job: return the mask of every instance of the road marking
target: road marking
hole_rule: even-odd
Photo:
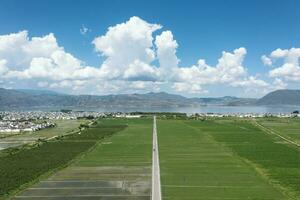
[[[154,116],[153,121],[153,140],[152,159],[152,192],[151,199],[154,200],[161,200],[161,191],[160,174],[159,159],[158,146],[157,137],[156,120],[156,116]]]

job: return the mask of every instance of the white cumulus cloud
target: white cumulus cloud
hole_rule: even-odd
[[[207,93],[206,86],[222,84],[231,87],[240,87],[248,90],[252,88],[259,88],[260,91],[269,90],[273,88],[283,88],[287,87],[285,80],[300,80],[300,69],[299,65],[300,49],[296,48],[286,49],[278,49],[260,58],[265,65],[273,65],[277,59],[283,59],[283,65],[272,69],[268,74],[273,79],[271,83],[249,74],[247,69],[244,65],[244,60],[247,53],[246,48],[242,47],[229,51],[223,51],[216,65],[208,65],[204,59],[199,59],[195,65],[189,66],[181,66],[180,61],[176,54],[179,46],[170,29],[159,32],[162,26],[156,23],[150,23],[138,17],[134,16],[124,22],[109,27],[105,33],[96,37],[92,42],[95,52],[103,57],[103,62],[97,67],[88,65],[70,53],[65,51],[64,47],[59,45],[53,32],[43,36],[30,37],[28,31],[22,31],[4,35],[0,35],[0,79],[9,81],[17,79],[35,82],[37,87],[61,89],[69,89],[73,91],[83,91],[88,90],[103,94],[122,92],[147,91],[159,91],[162,87],[170,92],[174,91],[186,93],[199,94]],[[80,31],[83,35],[90,31],[83,25]]]
[[[262,54],[261,59],[262,61],[265,66],[271,66],[272,65],[272,61],[271,58],[267,57],[269,56],[263,55]]]
[[[135,79],[140,79],[135,75],[141,75],[141,81],[144,77],[148,77],[148,72],[153,73],[153,70],[150,70],[150,64],[155,58],[155,52],[153,48],[153,32],[154,32],[162,27],[158,24],[151,24],[143,20],[138,17],[131,17],[127,22],[119,24],[109,27],[107,33],[94,39],[93,43],[95,46],[95,51],[106,57],[104,62],[101,67],[101,71],[109,78],[130,78],[133,74]],[[134,70],[139,70],[135,73]]]
[[[8,70],[7,66],[6,68],[7,61],[5,59],[1,59],[3,60],[0,60],[0,75],[1,75],[5,74]]]
[[[289,49],[277,49],[272,52],[271,52],[270,56],[273,58],[279,59],[283,59],[283,63],[281,66],[277,67],[269,72],[270,77],[281,78],[291,81],[300,81],[300,69],[299,62],[300,52],[300,48],[293,48]]]
[[[82,61],[79,60],[69,53],[65,52],[63,47],[60,47],[57,43],[55,36],[51,33],[45,36],[29,38],[27,31],[20,31],[22,32],[0,36],[0,60],[5,60],[5,71],[2,65],[1,70],[3,78],[15,78],[26,79],[39,78],[55,80],[74,79],[83,79],[97,76],[101,73],[96,68],[85,66]]]
[[[201,85],[193,83],[177,82],[178,83],[174,83],[172,87],[174,89],[178,92],[185,92],[193,94],[199,94],[208,93],[208,91],[207,90],[203,90],[201,86]]]
[[[161,72],[163,76],[169,76],[167,75],[173,72],[171,71],[178,67],[179,60],[176,55],[176,50],[178,46],[177,42],[173,39],[173,35],[171,31],[165,31],[160,34],[161,35],[156,36],[155,44],[157,48],[157,56],[160,66],[160,72]]]
[[[246,49],[242,47],[234,50],[233,53],[227,52],[223,52],[221,57],[218,61],[217,66],[210,66],[202,59],[198,60],[197,64],[190,67],[185,67],[177,68],[176,74],[178,78],[176,79],[181,82],[197,83],[203,85],[209,84],[226,83],[231,83],[242,78],[246,76],[246,69],[242,66],[243,60],[246,54]]]

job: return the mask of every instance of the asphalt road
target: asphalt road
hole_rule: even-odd
[[[156,120],[156,116],[154,116],[153,121],[153,150],[152,157],[152,192],[151,199],[154,200],[161,200],[161,191],[160,174],[159,159],[158,146],[157,137]]]

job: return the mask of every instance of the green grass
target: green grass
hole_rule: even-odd
[[[251,136],[247,135],[243,129],[228,127],[225,125],[207,121],[203,122],[198,121],[158,120],[158,138],[160,158],[162,189],[162,193],[163,199],[182,200],[236,199],[285,199],[284,195],[275,188],[259,173],[232,150],[222,144],[234,145],[238,146],[242,141],[251,142]],[[244,149],[247,153],[252,154],[252,149]],[[231,133],[236,137],[232,137]]]
[[[215,121],[193,122],[189,122],[189,124],[197,128],[200,132],[203,132],[211,136],[219,143],[229,148],[235,154],[253,166],[273,185],[279,188],[288,198],[286,199],[300,199],[300,193],[300,149],[284,142],[281,138],[275,136],[262,131],[262,130],[252,124],[248,121],[234,120],[217,120]]]
[[[114,124],[123,124],[128,125],[128,128],[110,138],[106,139],[104,144],[97,146],[95,150],[87,155],[76,164],[79,166],[151,166],[152,158],[151,159],[152,151],[152,119],[107,119],[102,120],[104,123],[113,125]]]
[[[258,122],[265,127],[272,130],[279,134],[300,144],[300,118],[262,118],[264,119],[259,119]]]
[[[101,123],[83,131],[81,134],[71,134],[58,139],[48,141],[29,148],[25,147],[9,155],[9,154],[1,157],[0,168],[0,196],[6,195],[16,190],[26,183],[33,181],[40,176],[52,170],[65,165],[81,153],[89,149],[106,136],[108,136],[125,128],[125,125],[107,125]]]
[[[150,199],[151,183],[151,169],[152,137],[152,119],[101,119],[99,126],[117,127],[126,125],[127,128],[109,137],[107,137],[73,162],[67,167],[42,180],[31,187],[17,194],[16,198],[22,196],[22,199],[32,199],[33,196],[38,196],[42,199],[47,199],[52,195],[62,195],[66,198],[74,198],[74,195],[89,195],[89,199],[118,199],[127,200],[140,199],[138,200]],[[84,189],[78,189],[78,187],[84,187]],[[83,141],[80,137],[78,142]],[[95,129],[96,133],[99,130]]]

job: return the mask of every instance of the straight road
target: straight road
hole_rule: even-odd
[[[151,199],[154,200],[161,200],[161,191],[160,174],[159,159],[158,146],[157,137],[156,120],[156,116],[154,116],[153,121],[153,145],[152,164],[152,195]]]

